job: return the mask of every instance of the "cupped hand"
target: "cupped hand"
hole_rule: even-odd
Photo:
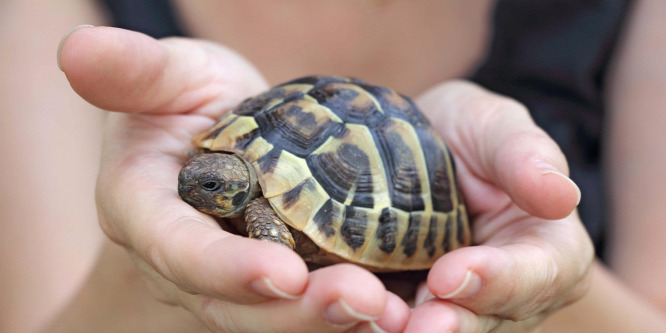
[[[58,55],[59,63],[74,90],[93,105],[116,112],[108,115],[104,144],[102,165],[98,181],[97,198],[101,227],[111,239],[128,250],[147,278],[153,296],[161,301],[183,306],[199,318],[210,330],[218,332],[329,332],[383,330],[389,332],[402,331],[409,315],[409,309],[401,299],[387,291],[374,275],[353,265],[335,265],[309,273],[303,261],[297,254],[283,246],[233,235],[222,230],[214,219],[198,212],[177,196],[177,175],[192,148],[190,139],[213,124],[215,119],[244,99],[267,88],[266,82],[250,64],[233,51],[212,43],[178,38],[156,40],[138,33],[107,27],[88,27],[74,31],[63,41]]]
[[[567,177],[568,169],[565,157],[554,142],[531,119],[527,110],[517,102],[490,92],[472,83],[457,81],[440,85],[425,93],[417,101],[456,156],[459,184],[466,200],[473,225],[474,246],[456,250],[445,255],[437,261],[428,274],[427,282],[422,284],[417,291],[416,305],[405,332],[513,332],[532,331],[550,313],[580,298],[588,288],[588,272],[593,260],[593,247],[575,211],[580,198],[580,189]]]

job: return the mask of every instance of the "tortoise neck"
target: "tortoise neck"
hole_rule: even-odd
[[[260,187],[256,173],[251,163],[244,158],[237,154],[232,155],[237,158],[244,163],[247,169],[249,177],[248,176],[249,186],[247,194],[242,202],[238,205],[236,209],[223,217],[227,218],[238,217],[243,216],[246,208],[250,201],[262,195],[261,187]]]
[[[249,176],[249,191],[248,200],[245,206],[253,199],[262,196],[262,190],[260,186],[256,172],[252,164],[244,158],[240,156],[236,155],[238,158],[244,162],[247,168]]]

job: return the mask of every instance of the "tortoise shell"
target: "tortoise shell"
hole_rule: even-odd
[[[247,160],[255,169],[262,191],[279,217],[293,228],[305,234],[322,249],[350,261],[366,266],[391,270],[415,270],[429,268],[437,258],[446,252],[470,243],[470,230],[465,206],[456,185],[454,161],[446,146],[411,100],[387,88],[370,85],[357,79],[323,76],[311,76],[281,84],[266,92],[246,100],[224,116],[211,128],[194,139],[194,145],[207,150],[235,153]]]

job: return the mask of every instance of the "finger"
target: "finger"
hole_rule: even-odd
[[[148,229],[141,241],[137,241],[134,247],[139,256],[161,275],[185,292],[203,295],[236,303],[256,303],[270,298],[295,299],[303,292],[307,283],[307,269],[301,259],[292,251],[279,245],[250,239],[229,234],[194,216],[183,216],[156,228],[164,228],[154,233]],[[173,218],[168,214],[162,217]]]
[[[178,113],[196,110],[200,113],[219,116],[221,110],[227,110],[245,98],[266,89],[266,83],[259,73],[245,60],[233,51],[212,43],[180,38],[157,40],[140,33],[109,27],[85,27],[76,30],[64,38],[59,49],[58,58],[60,66],[75,91],[92,104],[104,109],[127,112]]]
[[[131,221],[121,227],[126,231],[125,245],[133,249],[161,275],[185,291],[240,303],[251,303],[270,298],[281,298],[292,299],[301,294],[307,283],[307,268],[301,259],[292,251],[280,245],[248,239],[224,232],[206,217],[200,215],[170,192],[156,193],[147,192],[128,199],[138,203],[129,208],[133,215],[124,221]]]
[[[430,300],[416,307],[412,313],[409,321],[405,329],[404,333],[429,333],[450,332],[467,333],[488,332],[500,326],[501,320],[491,316],[477,316],[472,312],[459,306],[440,300]]]
[[[128,134],[130,141],[138,135],[151,135],[140,146],[122,146],[122,140],[109,140],[120,143],[119,151],[110,154],[113,158],[105,163],[100,173],[97,189],[97,198],[101,226],[112,239],[133,251],[161,275],[185,291],[242,303],[256,302],[268,298],[292,298],[300,294],[306,287],[308,271],[302,259],[292,251],[282,246],[235,236],[223,231],[214,219],[197,211],[179,198],[175,189],[177,172],[184,161],[178,153],[186,151],[188,143],[166,130],[156,130],[146,131],[140,127],[150,121],[150,128],[169,128],[172,122],[178,123],[181,129],[189,129],[199,126],[203,117],[178,116],[160,117],[150,117],[139,124],[136,115],[112,114],[108,122],[115,129],[133,128]],[[123,136],[123,131],[109,131],[108,135]],[[189,137],[187,130],[177,135]]]
[[[542,221],[527,220],[515,223],[512,227],[514,235],[499,235],[498,240],[492,239],[488,242],[490,246],[478,246],[459,249],[447,254],[438,260],[431,269],[427,282],[430,292],[437,297],[463,306],[481,315],[493,315],[512,320],[522,320],[543,312],[553,311],[581,297],[588,288],[588,272],[593,256],[593,251],[581,226],[567,221]],[[548,239],[542,237],[548,234]]]
[[[414,305],[417,306],[423,303],[435,298],[435,296],[429,291],[426,280],[418,285],[416,293],[414,300]]]
[[[353,265],[343,264],[323,268],[312,272],[307,289],[298,300],[275,300],[253,305],[241,306],[224,302],[208,301],[203,298],[186,296],[185,304],[192,312],[203,314],[203,320],[212,331],[227,332],[343,332],[363,322],[378,320],[388,310],[393,312],[385,315],[404,318],[408,310],[405,306],[386,305],[399,300],[395,298],[390,298],[379,280],[367,271]],[[388,331],[395,331],[395,328],[387,327]],[[385,323],[392,323],[395,321],[385,321]]]
[[[372,321],[359,324],[353,331],[355,333],[394,333],[403,332],[409,318],[410,312],[409,306],[397,295],[390,292],[387,295],[387,303],[385,308],[379,319]]]
[[[307,270],[302,261],[293,252],[273,249],[268,245],[232,237],[218,228],[213,220],[196,212],[178,198],[172,186],[180,164],[183,143],[174,145],[174,132],[202,126],[190,126],[184,118],[135,118],[118,128],[132,129],[121,134],[136,136],[152,133],[152,137],[141,141],[144,145],[117,145],[108,149],[123,152],[103,169],[98,188],[98,200],[105,231],[115,240],[132,249],[155,270],[184,290],[238,302],[253,302],[272,297],[293,297],[303,291],[307,278]],[[224,103],[234,104],[255,89],[263,88],[264,83],[242,59],[231,52],[209,44],[178,39],[158,41],[137,33],[111,28],[84,28],[76,31],[64,40],[59,55],[61,66],[75,89],[84,97],[100,107],[130,112],[180,112],[219,113]],[[183,126],[178,127],[162,123],[180,120]],[[166,151],[171,153],[160,158],[155,158]]]
[[[470,83],[452,82],[435,87],[419,98],[418,103],[431,120],[436,129],[442,134],[459,160],[460,181],[471,212],[487,211],[489,206],[502,205],[502,193],[508,194],[512,201],[530,214],[547,219],[557,219],[567,217],[580,201],[580,190],[568,177],[568,167],[564,156],[558,146],[545,132],[535,125],[526,109],[519,103],[492,93]],[[488,184],[500,187],[501,191],[496,191]]]
[[[464,308],[442,300],[430,300],[415,308],[405,329],[404,333],[421,332],[425,333],[432,332],[483,333],[489,332],[502,333],[533,332],[534,328],[543,320],[543,316],[537,316],[521,321],[517,321],[503,320],[494,316],[480,316]]]

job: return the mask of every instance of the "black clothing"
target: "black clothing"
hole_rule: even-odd
[[[108,10],[113,26],[130,30],[141,32],[156,38],[160,38],[174,36],[182,36],[186,35],[181,26],[177,21],[177,17],[174,12],[170,1],[164,0],[100,0],[101,4]]]

